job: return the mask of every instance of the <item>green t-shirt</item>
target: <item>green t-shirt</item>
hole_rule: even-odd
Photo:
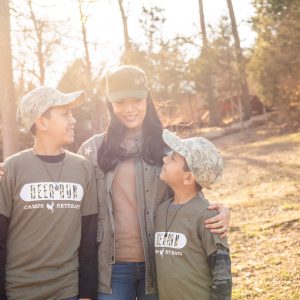
[[[81,217],[87,215],[98,213],[97,192],[93,169],[89,161],[81,156],[67,151],[64,160],[58,163],[51,163],[43,162],[29,150],[25,150],[5,160],[5,175],[0,182],[0,213],[10,219],[9,224],[7,244],[6,275],[6,294],[10,300],[28,299],[43,300],[57,300],[78,295],[78,251],[81,235]],[[59,182],[56,182],[61,172]]]
[[[156,216],[155,253],[159,292],[160,300],[205,300],[209,300],[212,281],[212,276],[207,257],[217,250],[217,244],[221,244],[228,249],[227,239],[221,239],[219,235],[211,234],[209,230],[204,227],[204,221],[212,216],[216,215],[216,211],[211,211],[207,209],[209,202],[200,195],[198,195],[188,202],[180,206],[171,204],[171,200],[163,202],[158,208]]]

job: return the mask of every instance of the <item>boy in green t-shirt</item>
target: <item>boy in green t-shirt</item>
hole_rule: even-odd
[[[155,251],[159,294],[160,300],[180,300],[184,299],[195,300],[231,300],[232,279],[231,274],[231,266],[228,243],[226,239],[212,233],[204,227],[204,221],[217,213],[207,209],[209,203],[202,194],[202,187],[208,187],[221,176],[223,168],[222,158],[213,144],[204,138],[197,137],[186,139],[181,139],[168,130],[164,130],[163,135],[165,143],[174,151],[164,158],[164,163],[160,177],[164,181],[174,190],[174,198],[164,202],[159,206],[156,216]]]
[[[79,92],[64,94],[53,88],[44,86],[33,90],[21,99],[18,109],[18,118],[24,129],[31,132],[34,137],[34,144],[33,148],[22,151],[10,157],[4,162],[5,174],[0,180],[0,300],[39,299],[43,300],[72,299],[95,299],[97,294],[97,244],[96,240],[98,207],[96,186],[93,168],[89,161],[83,157],[64,150],[63,146],[74,142],[74,128],[76,121],[72,114],[71,109],[82,104],[85,98],[84,92]]]

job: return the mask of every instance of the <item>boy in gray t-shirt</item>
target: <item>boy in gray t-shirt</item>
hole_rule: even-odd
[[[164,181],[174,190],[174,198],[164,202],[159,206],[156,215],[155,252],[159,294],[160,300],[180,300],[184,299],[195,300],[231,300],[232,279],[231,274],[231,266],[228,243],[226,239],[212,233],[204,227],[205,220],[215,215],[214,211],[207,210],[209,203],[203,196],[201,187],[208,187],[221,176],[223,167],[222,159],[219,153],[212,143],[205,139],[197,137],[188,139],[181,139],[168,130],[164,130],[163,134],[164,142],[174,151],[164,158],[164,163],[160,177]]]
[[[93,168],[89,161],[83,157],[62,149],[63,145],[71,144],[74,140],[74,127],[76,120],[72,117],[71,109],[82,104],[85,97],[84,92],[79,92],[64,94],[53,88],[43,86],[32,91],[21,99],[18,109],[18,119],[25,129],[34,135],[34,144],[33,148],[22,151],[10,157],[4,162],[5,174],[0,180],[0,300],[7,299],[11,300],[28,299],[44,300],[73,299],[77,298],[94,299],[97,293],[97,216],[98,212],[97,193]]]

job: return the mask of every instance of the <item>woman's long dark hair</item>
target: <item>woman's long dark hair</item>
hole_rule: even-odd
[[[163,127],[158,115],[156,108],[155,108],[151,94],[148,91],[146,113],[142,128],[143,141],[142,145],[141,154],[144,161],[151,165],[162,165],[165,145],[162,136]],[[129,158],[128,154],[122,149],[121,144],[124,138],[126,130],[125,126],[122,124],[114,114],[112,105],[107,99],[106,101],[107,109],[110,116],[109,124],[102,144],[98,150],[97,157],[99,166],[105,173],[113,169],[117,165],[118,161]]]

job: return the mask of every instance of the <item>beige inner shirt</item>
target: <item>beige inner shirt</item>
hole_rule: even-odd
[[[129,262],[143,262],[145,261],[143,245],[139,220],[138,209],[138,204],[136,194],[136,180],[134,164],[134,159],[129,159],[120,163],[117,171],[114,177],[112,185],[112,200],[114,213],[115,229],[115,253],[116,261]]]

